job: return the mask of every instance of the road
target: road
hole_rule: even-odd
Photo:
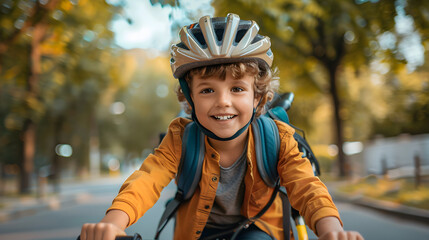
[[[80,184],[68,185],[66,189],[67,193],[79,193],[77,200],[61,206],[54,210],[44,210],[31,215],[11,220],[5,223],[0,223],[0,239],[9,240],[55,240],[75,239],[80,231],[80,226],[86,222],[95,222],[101,219],[105,211],[110,204],[112,199],[118,191],[120,184],[120,180],[109,180]],[[385,239],[394,240],[411,239],[428,239],[429,233],[429,224],[420,223],[379,212],[369,209],[345,203],[337,203],[343,221],[346,229],[360,231],[366,240]],[[137,223],[126,230],[129,235],[137,232],[141,233],[145,240],[153,238],[159,217],[162,213],[165,201],[174,195],[174,185],[169,185],[162,193],[160,201]],[[161,239],[172,239],[173,224],[171,222],[166,228],[161,236]],[[311,233],[310,239],[315,239],[315,235]]]

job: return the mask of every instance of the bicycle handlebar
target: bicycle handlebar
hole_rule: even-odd
[[[275,94],[274,98],[273,99],[269,104],[268,102],[268,108],[273,108],[279,106],[288,111],[290,108],[294,99],[294,93],[292,92],[287,92],[285,93],[279,94]]]
[[[114,239],[117,240],[142,240],[142,238],[140,234],[136,233],[132,236],[118,236]],[[80,240],[80,234],[77,238],[77,240]]]

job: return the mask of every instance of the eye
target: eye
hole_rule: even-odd
[[[208,88],[201,90],[200,93],[204,94],[213,93],[214,91],[214,90],[210,88]]]
[[[239,92],[244,91],[244,89],[240,87],[234,87],[230,90],[233,92]]]

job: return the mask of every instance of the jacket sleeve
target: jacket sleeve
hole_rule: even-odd
[[[144,160],[139,170],[136,170],[122,185],[117,196],[115,197],[111,206],[107,211],[115,209],[122,210],[129,216],[130,220],[128,226],[134,224],[149,209],[156,203],[160,196],[162,190],[175,176],[179,165],[181,153],[181,147],[183,130],[188,121],[181,118],[174,119],[169,127],[166,135],[157,149]]]
[[[293,136],[295,130],[286,124],[277,122],[279,129],[281,143],[280,145],[278,171],[281,178],[281,185],[286,188],[291,206],[299,211],[304,218],[307,225],[317,234],[315,226],[317,221],[324,217],[332,216],[338,218],[341,224],[342,224],[338,211],[326,187],[317,176],[314,176],[313,170],[310,162],[307,158],[302,158],[302,153],[299,152],[297,143]]]

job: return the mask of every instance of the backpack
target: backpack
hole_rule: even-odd
[[[256,160],[259,173],[261,177],[267,186],[274,188],[273,194],[266,205],[256,216],[251,219],[247,219],[234,230],[242,229],[247,224],[252,223],[263,215],[271,205],[279,192],[282,200],[283,208],[283,221],[284,235],[285,239],[290,239],[290,233],[285,229],[290,229],[290,215],[300,215],[296,210],[291,209],[285,188],[281,187],[277,170],[278,156],[280,145],[280,139],[279,132],[274,120],[278,120],[286,123],[298,130],[303,131],[291,125],[286,111],[289,109],[293,100],[293,93],[286,93],[277,97],[268,105],[269,109],[266,114],[255,119],[252,123],[252,132],[254,135]],[[185,128],[182,140],[182,152],[180,164],[176,178],[177,184],[177,191],[175,197],[167,202],[165,210],[159,222],[155,239],[158,239],[161,232],[167,224],[170,219],[174,216],[181,203],[191,198],[200,181],[205,150],[204,135],[195,123],[191,121]],[[318,162],[304,137],[295,132],[294,137],[298,143],[298,147],[303,154],[303,157],[307,157],[311,162],[316,175],[320,174]]]

